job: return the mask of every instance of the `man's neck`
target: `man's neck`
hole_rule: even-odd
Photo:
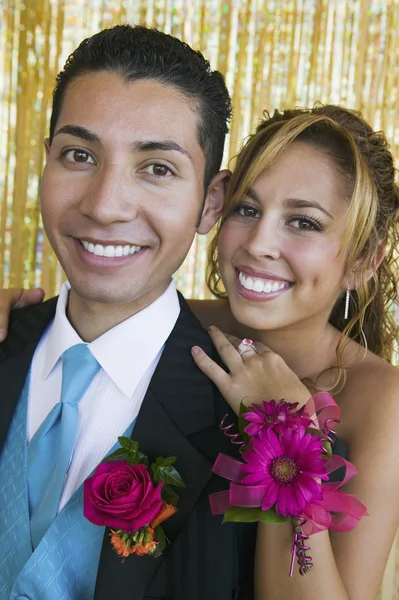
[[[128,303],[116,304],[105,303],[88,300],[77,294],[71,288],[66,311],[66,315],[69,321],[82,340],[89,343],[96,339],[117,325],[143,310],[157,300],[166,291],[168,284],[152,291]]]

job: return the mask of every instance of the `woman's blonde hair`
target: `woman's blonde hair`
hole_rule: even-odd
[[[398,305],[398,264],[397,257],[399,237],[398,223],[399,211],[399,192],[395,180],[394,162],[385,136],[380,132],[374,132],[359,113],[333,105],[318,105],[311,109],[298,109],[277,111],[271,116],[267,113],[254,134],[248,138],[238,157],[227,192],[227,197],[221,221],[210,246],[207,279],[208,287],[218,297],[226,297],[219,270],[217,250],[220,230],[233,209],[261,173],[266,169],[294,142],[306,143],[318,148],[330,158],[335,166],[339,188],[348,204],[347,221],[341,247],[346,252],[345,273],[354,272],[357,289],[352,290],[348,322],[344,321],[344,294],[339,297],[330,316],[330,322],[343,333],[337,351],[338,365],[342,366],[342,350],[348,338],[354,339],[381,357],[391,361],[398,337],[398,327],[395,320],[395,310]],[[385,256],[379,268],[371,277],[378,256],[385,248]]]

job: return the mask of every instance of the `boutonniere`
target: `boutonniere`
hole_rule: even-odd
[[[155,558],[160,556],[166,545],[166,538],[161,524],[175,514],[179,497],[174,488],[186,486],[174,466],[177,457],[159,458],[150,464],[148,458],[140,452],[138,443],[124,436],[118,439],[121,447],[109,456],[84,483],[84,516],[93,524],[110,527],[111,542],[117,554],[123,557],[123,561],[131,554],[142,556],[147,554]]]

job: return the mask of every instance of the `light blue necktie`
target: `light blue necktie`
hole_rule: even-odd
[[[56,404],[47,416],[29,443],[27,453],[27,470],[32,546],[36,548],[57,514],[60,500],[74,445],[78,419],[78,404],[100,366],[85,344],[78,344],[65,351],[62,357],[62,380],[61,401]]]

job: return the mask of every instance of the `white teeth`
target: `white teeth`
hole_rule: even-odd
[[[88,252],[98,256],[103,256],[109,258],[127,256],[130,254],[133,254],[141,250],[141,246],[131,245],[120,245],[116,246],[110,245],[104,246],[100,244],[96,244],[90,243],[84,240],[80,240],[82,245]]]
[[[252,288],[252,290],[256,292],[263,292],[264,285],[261,279],[255,279]]]
[[[115,255],[115,247],[111,246],[106,246],[104,250],[104,256],[109,257],[114,257]]]
[[[248,277],[244,279],[243,285],[246,289],[251,290],[252,290],[253,286],[253,279],[250,277]]]
[[[240,282],[242,286],[249,290],[260,293],[262,292],[267,294],[276,292],[285,288],[288,288],[290,284],[287,282],[256,278],[249,276],[247,276],[244,272],[240,271],[238,277]]]

